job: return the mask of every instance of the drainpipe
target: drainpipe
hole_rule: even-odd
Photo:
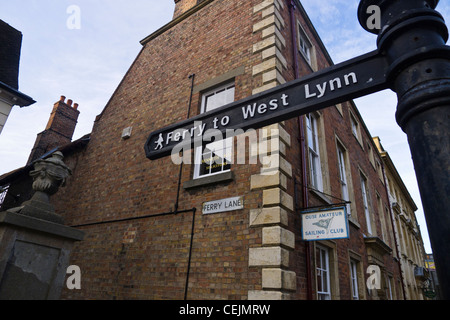
[[[302,169],[302,191],[303,209],[308,207],[307,173],[306,158],[306,147],[304,129],[304,116],[300,116],[297,118],[299,130],[300,150],[300,154]],[[288,0],[291,28],[291,35],[292,55],[294,66],[294,76],[296,80],[300,77],[299,68],[297,44],[298,42],[297,37],[296,22],[294,12],[296,8],[294,0]],[[313,300],[312,288],[311,265],[311,249],[310,242],[305,241],[305,249],[307,273],[307,300]]]
[[[193,243],[195,223],[196,208],[194,208],[192,214],[193,212],[192,219],[192,223],[190,240],[189,253],[187,271],[186,275],[184,295],[184,300],[187,300],[189,283],[189,279],[191,266],[192,255]],[[190,93],[188,106],[187,117],[185,117],[189,120],[192,103],[193,92],[195,80],[195,74],[190,74],[189,78],[191,81]],[[183,168],[183,161],[180,165],[179,177],[178,182],[177,196],[175,206],[175,214],[177,214],[179,204],[179,200],[181,185],[182,174]]]
[[[181,182],[183,166],[183,161],[180,165],[179,172],[176,201],[174,206],[174,210],[176,214],[177,213],[179,205],[179,199],[181,186]],[[187,115],[187,119],[189,119],[192,102],[194,84],[195,78],[195,74],[191,74],[190,76],[189,74],[189,79],[191,79],[190,95],[189,100]]]
[[[188,261],[187,271],[186,276],[185,287],[184,296],[184,300],[187,300],[189,283],[189,277],[190,273],[192,256],[193,243],[195,224],[195,222],[196,208],[193,208],[192,214],[193,212],[192,220],[192,224],[190,240],[189,254]]]

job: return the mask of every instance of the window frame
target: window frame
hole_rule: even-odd
[[[362,141],[361,128],[360,123],[355,115],[352,110],[349,110],[350,115],[350,119],[351,129],[353,135],[358,142],[362,149],[364,150],[364,147]]]
[[[348,264],[350,276],[349,279],[349,283],[353,290],[351,263],[354,262],[356,269],[354,269],[356,277],[357,285],[357,291],[351,291],[351,299],[354,299],[356,293],[358,296],[358,300],[366,300],[366,287],[365,283],[366,281],[365,274],[365,270],[363,262],[362,256],[356,252],[349,249],[348,252]]]
[[[300,51],[307,62],[311,65],[312,62],[311,57],[311,53],[312,45],[307,38],[304,32],[300,28],[299,33],[299,47]]]
[[[225,159],[233,156],[234,138],[227,138],[219,141],[207,142],[203,142],[202,147],[197,147],[194,151],[194,168],[193,179],[199,179],[225,173],[231,171],[232,160],[228,169],[223,168],[229,165],[223,165]],[[201,105],[200,112],[201,114],[218,108],[235,101],[235,81],[233,80],[227,82],[203,92],[201,95]],[[225,96],[225,103],[208,108],[207,104],[208,98],[231,89],[233,90],[233,101],[227,101]],[[201,167],[207,153],[205,153],[207,146],[220,143],[222,141],[224,145],[223,148],[218,148],[210,151],[211,155],[209,159],[211,159],[209,173],[205,174],[201,174]],[[212,173],[215,156],[213,156],[214,150],[221,151],[227,150],[224,153],[230,152],[228,157],[224,156],[222,159],[221,170]]]
[[[338,168],[339,176],[341,187],[341,194],[342,200],[344,200],[348,202],[350,202],[350,191],[348,179],[347,175],[349,174],[348,169],[346,163],[346,150],[338,141],[337,146]],[[346,204],[347,211],[347,215],[350,217],[352,212],[350,203]]]
[[[388,217],[386,217],[385,212],[385,207],[383,204],[383,200],[380,193],[376,190],[376,195],[377,209],[381,226],[381,238],[385,243],[389,245],[389,235],[388,222]]]
[[[309,164],[311,185],[319,191],[323,192],[324,185],[323,184],[323,180],[321,163],[321,159],[319,139],[319,117],[313,113],[310,113],[305,116],[306,122],[307,138],[308,148]]]
[[[386,286],[385,287],[385,291],[387,300],[393,300],[394,297],[393,294],[392,282],[393,278],[392,276],[387,274],[385,277]]]
[[[372,222],[370,212],[369,202],[368,185],[368,180],[366,176],[361,172],[360,173],[360,180],[362,197],[365,216],[366,221],[366,225],[368,234],[373,235]]]
[[[359,125],[355,118],[352,115],[351,120],[351,126],[353,135],[358,138],[359,141],[358,134],[358,129]]]
[[[305,28],[303,27],[301,22],[297,20],[298,29],[297,30],[297,35],[298,37],[297,42],[298,50],[309,66],[313,71],[317,71],[316,51],[313,43],[307,34]]]
[[[358,273],[358,266],[359,262],[353,259],[350,259],[350,274],[351,286],[352,300],[360,300],[359,292]]]
[[[367,144],[367,152],[369,160],[369,161],[374,169],[376,170],[375,159],[374,153],[373,149],[371,145],[371,143],[368,139]]]
[[[315,254],[317,258],[317,250],[319,250],[319,255],[320,261],[316,261],[316,274],[317,288],[316,292],[318,300],[332,300],[331,283],[331,279],[330,256],[330,248],[321,245],[317,245],[315,249],[316,250]],[[319,291],[319,282],[320,280],[320,287],[323,288],[325,283],[328,290],[326,291]],[[325,261],[323,261],[323,253],[325,253]],[[323,278],[324,271],[326,276],[324,280],[324,276]],[[318,278],[320,273],[320,279]]]

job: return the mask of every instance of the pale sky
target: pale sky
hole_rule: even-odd
[[[38,102],[27,108],[14,107],[0,136],[0,175],[25,165],[37,134],[44,130],[54,103],[63,95],[79,104],[80,115],[73,139],[77,139],[91,132],[95,117],[101,112],[142,47],[138,42],[173,19],[174,0],[132,0],[128,1],[108,0],[22,0],[16,1],[0,0],[0,18],[23,33],[19,81],[19,90]],[[335,63],[341,62],[376,49],[376,37],[362,29],[357,20],[358,0],[302,0],[303,4]],[[372,136],[379,136],[384,147],[389,153],[410,193],[419,209],[416,213],[423,237],[426,251],[431,252],[417,184],[406,136],[395,122],[396,96],[390,90],[354,100]],[[74,6],[80,9],[80,29],[70,29],[67,24],[74,12],[70,10]],[[444,15],[446,21],[450,21],[450,3],[442,0],[437,9]]]

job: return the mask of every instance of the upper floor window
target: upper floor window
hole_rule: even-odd
[[[306,116],[307,130],[308,145],[311,179],[311,185],[319,191],[323,191],[323,184],[321,167],[320,156],[318,133],[318,117],[313,114],[309,114]]]
[[[353,135],[358,138],[358,132],[359,128],[358,130],[359,125],[355,118],[352,115],[351,120],[351,126]]]
[[[301,52],[304,56],[308,63],[311,63],[311,50],[312,46],[308,39],[307,40],[305,33],[301,29],[299,33],[300,34],[299,41],[300,50]]]
[[[360,127],[359,123],[355,115],[350,111],[350,115],[351,129],[354,136],[361,145],[361,146],[363,145],[362,142],[361,136]]]
[[[229,171],[231,167],[233,139],[229,138],[209,143],[204,143],[202,147],[198,147],[195,151],[195,158],[194,179]],[[226,84],[204,93],[202,97],[201,114],[215,109],[221,107],[234,101],[235,91],[234,82]]]
[[[337,152],[338,157],[339,175],[341,187],[341,192],[342,200],[344,200],[347,202],[351,201],[350,200],[349,193],[349,187],[347,181],[347,171],[345,158],[346,152],[344,148],[340,145],[338,145]],[[347,214],[351,216],[351,211],[349,202],[346,205]]]
[[[372,226],[369,208],[369,204],[367,188],[367,178],[361,173],[360,179],[361,181],[362,198],[363,202],[364,209],[367,227],[367,231],[371,236],[372,234]]]
[[[317,63],[315,55],[315,49],[311,41],[303,28],[299,22],[298,24],[298,41],[299,51],[304,58],[312,69],[314,70],[312,71],[317,71]]]
[[[376,160],[375,164],[376,166],[376,170],[378,175],[380,179],[383,184],[385,183],[383,173],[382,164],[381,166],[380,161]]]
[[[203,94],[202,97],[202,103],[201,114],[218,108],[230,103],[234,101],[235,93],[235,87],[233,82],[210,91]]]
[[[367,141],[367,151],[369,160],[373,167],[376,168],[374,154],[373,149],[372,149],[370,141]]]

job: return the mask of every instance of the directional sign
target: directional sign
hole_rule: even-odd
[[[206,132],[211,129],[218,130],[223,133],[239,129],[246,130],[251,128],[256,129],[349,100],[382,90],[387,88],[386,76],[388,69],[388,64],[385,58],[377,50],[304,77],[284,84],[264,92],[230,104],[156,131],[150,134],[145,146],[146,155],[149,159],[154,160],[169,155],[174,147],[182,142],[190,148],[203,139]]]

